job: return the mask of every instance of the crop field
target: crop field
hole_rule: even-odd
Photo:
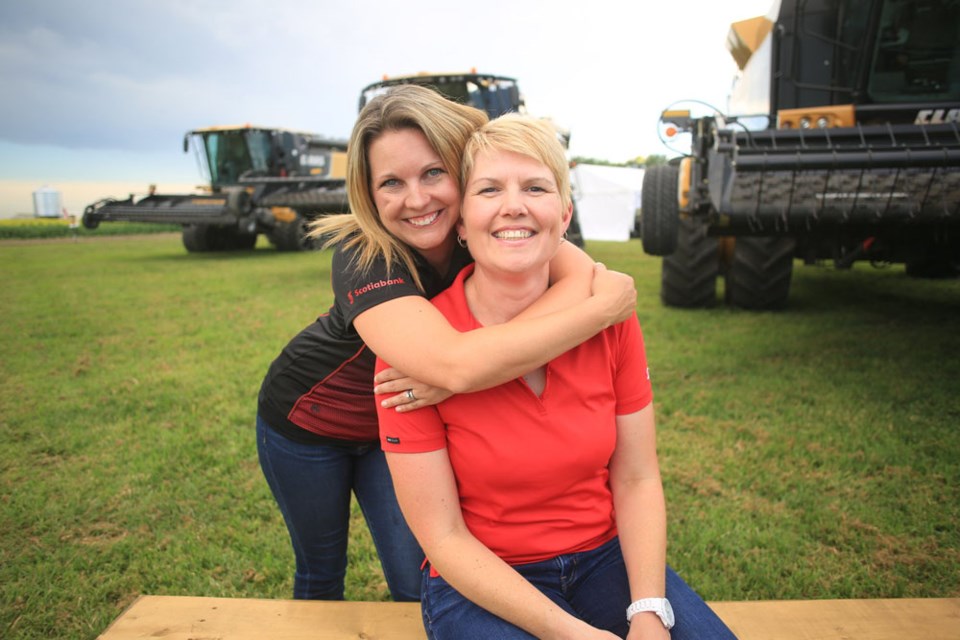
[[[0,244],[2,338],[0,347],[0,637],[93,639],[140,594],[290,598],[294,560],[283,522],[259,470],[254,437],[256,394],[266,368],[289,338],[330,306],[330,252],[280,253],[263,243],[249,253],[187,254],[175,233],[146,236]],[[660,261],[645,255],[636,241],[587,243],[592,257],[634,277],[656,396],[658,444],[668,503],[670,563],[708,600],[960,596],[960,282],[909,279],[900,266],[835,271],[831,266],[796,266],[789,308],[779,313],[749,313],[725,307],[693,312],[664,308],[659,301]],[[361,517],[354,513],[347,590],[349,600],[382,600],[390,598]]]

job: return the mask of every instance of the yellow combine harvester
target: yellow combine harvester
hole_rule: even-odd
[[[666,134],[687,133],[692,144],[689,154],[667,166],[648,169],[643,182],[641,228],[644,251],[663,258],[661,298],[666,305],[681,307],[706,307],[717,303],[716,280],[724,275],[726,302],[747,309],[776,309],[786,306],[795,259],[810,263],[831,259],[838,268],[848,268],[857,261],[905,264],[908,275],[920,277],[952,277],[960,273],[960,3],[955,0],[782,0],[765,16],[732,24],[727,46],[740,68],[727,113],[693,118],[689,111],[667,110],[660,117]]]

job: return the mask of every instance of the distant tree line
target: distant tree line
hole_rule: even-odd
[[[622,162],[614,162],[607,160],[577,156],[572,159],[572,163],[589,164],[594,165],[645,168],[654,166],[667,164],[668,159],[665,155],[653,154],[648,156],[637,156],[636,158]]]

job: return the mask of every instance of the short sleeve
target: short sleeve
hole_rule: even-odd
[[[401,413],[392,408],[383,408],[379,402],[394,394],[375,395],[378,417],[381,446],[384,451],[403,453],[419,453],[438,450],[446,448],[446,435],[445,426],[435,405],[408,412]],[[379,372],[389,367],[382,359],[377,358],[375,371]]]
[[[423,297],[406,268],[401,265],[393,265],[389,270],[382,257],[378,257],[367,270],[357,270],[355,263],[355,251],[338,246],[332,258],[331,277],[337,311],[347,325],[352,325],[354,319],[363,312],[389,300],[407,296],[418,296]]]
[[[616,326],[618,347],[615,386],[617,400],[616,415],[626,415],[641,410],[653,401],[653,391],[642,332],[637,316],[634,316]]]

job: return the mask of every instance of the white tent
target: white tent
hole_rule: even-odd
[[[582,164],[576,164],[571,173],[571,179],[582,235],[585,240],[603,240],[624,241],[629,240],[637,212],[641,205],[641,192],[644,169]]]

